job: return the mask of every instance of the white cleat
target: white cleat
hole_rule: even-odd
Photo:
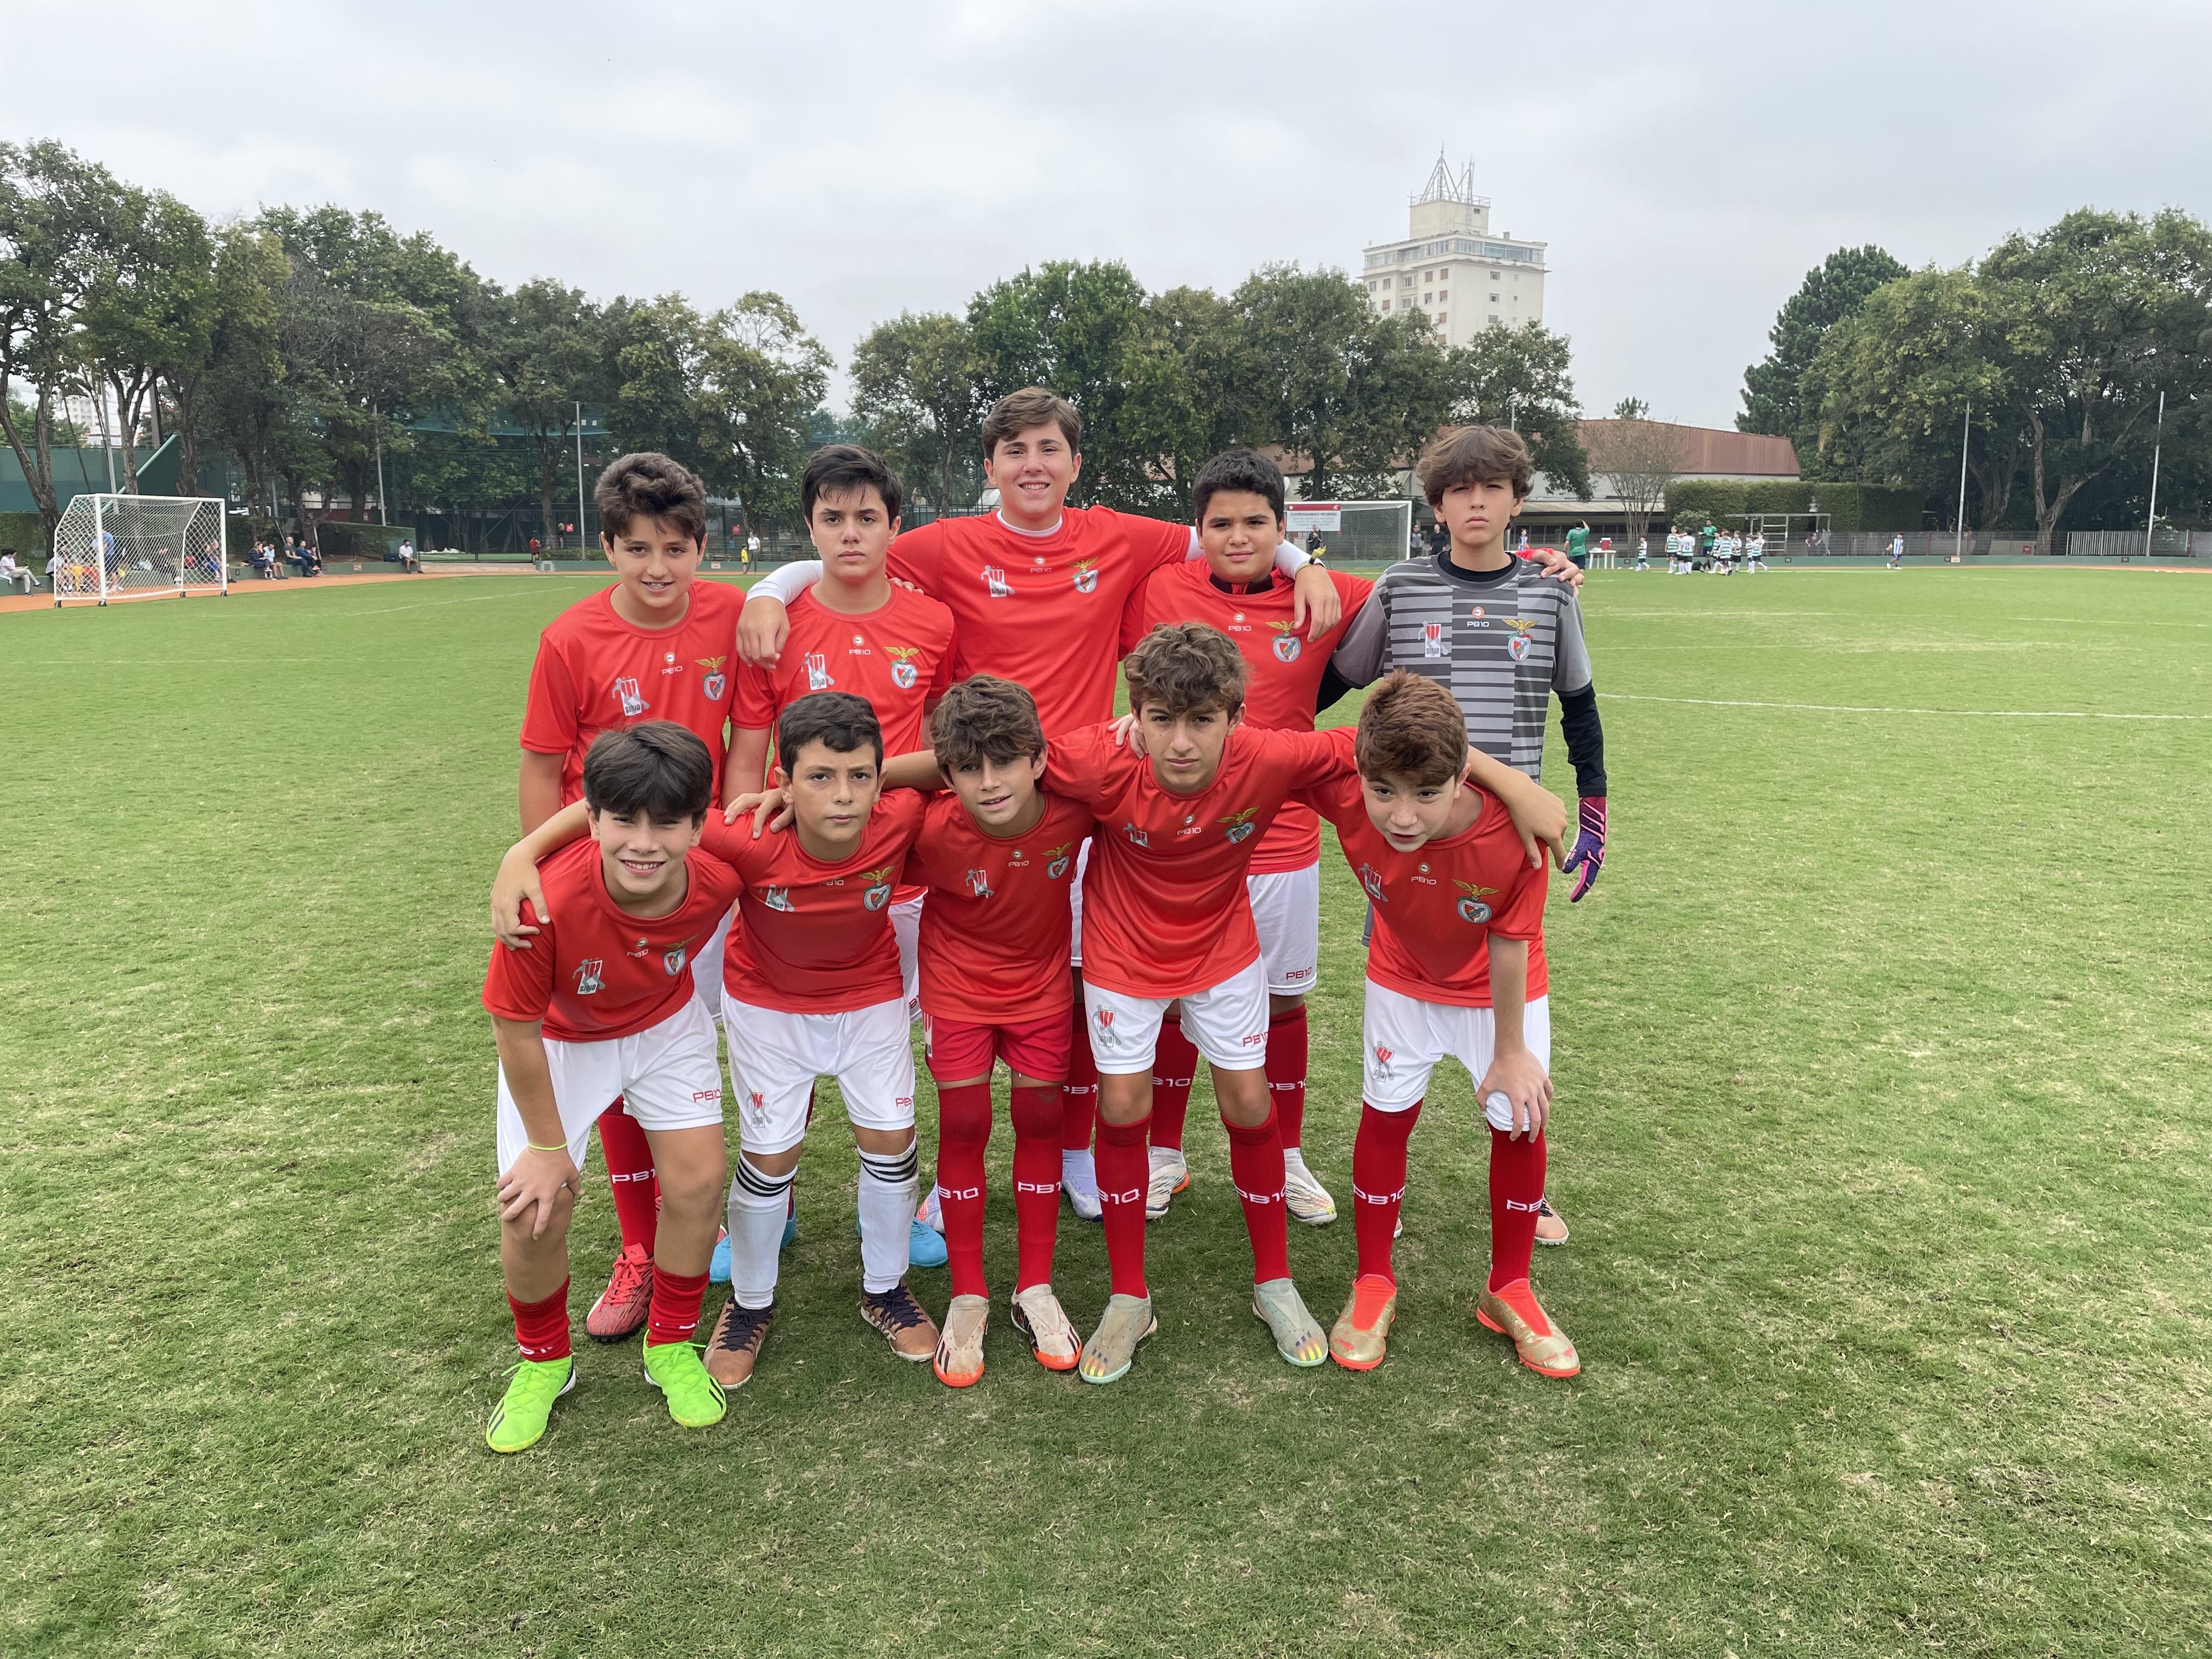
[[[1146,1204],[1146,1222],[1158,1221],[1167,1214],[1173,1194],[1186,1189],[1189,1183],[1189,1170],[1181,1150],[1174,1148],[1152,1148],[1150,1152],[1151,1164]]]
[[[1285,1200],[1289,1214],[1295,1219],[1312,1226],[1328,1225],[1337,1218],[1337,1210],[1333,1198],[1306,1168],[1302,1158],[1292,1153],[1285,1158]]]

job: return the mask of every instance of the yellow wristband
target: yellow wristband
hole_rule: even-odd
[[[568,1148],[567,1143],[558,1143],[551,1145],[542,1145],[536,1143],[526,1143],[528,1149],[535,1151],[557,1151],[567,1152]]]

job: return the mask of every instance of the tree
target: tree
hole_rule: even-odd
[[[878,447],[898,458],[903,475],[912,479],[928,478],[936,507],[942,509],[975,495],[975,432],[980,415],[977,362],[966,320],[946,313],[902,313],[894,321],[877,325],[856,346],[850,368],[855,414],[866,423]]]
[[[1516,328],[1502,323],[1489,325],[1448,358],[1449,420],[1459,424],[1485,423],[1513,427],[1528,441],[1535,466],[1553,487],[1565,487],[1583,501],[1591,497],[1589,465],[1578,435],[1578,404],[1570,373],[1570,342],[1532,321]]]
[[[1790,436],[1802,447],[1816,428],[1818,412],[1806,406],[1799,393],[1799,384],[1830,331],[1856,313],[1866,296],[1881,285],[1907,274],[1905,267],[1879,246],[1870,244],[1860,247],[1838,249],[1806,276],[1798,291],[1784,304],[1768,336],[1772,348],[1766,358],[1746,369],[1742,412],[1736,418],[1737,430]]]
[[[681,295],[669,294],[645,302],[617,298],[607,309],[608,384],[612,387],[608,417],[616,447],[625,452],[648,450],[661,452],[697,470],[703,470],[696,394],[705,345],[707,323]]]
[[[138,430],[165,372],[204,365],[210,352],[216,308],[214,246],[205,222],[196,211],[166,193],[124,189],[116,199],[102,276],[82,313],[77,356],[87,379],[112,394],[119,431],[125,493],[138,494],[137,447]]]
[[[228,441],[246,470],[250,492],[257,498],[266,469],[257,465],[265,447],[246,440],[252,425],[246,411],[256,400],[280,397],[283,365],[277,348],[278,295],[289,274],[289,265],[274,239],[234,223],[215,232],[210,327],[204,343],[193,337],[161,368],[179,437],[179,489],[186,494],[197,490],[202,440],[214,436]],[[234,428],[232,416],[247,416]]]
[[[1609,421],[1594,423],[1588,454],[1589,468],[1609,493],[1621,499],[1629,521],[1628,540],[1642,541],[1654,516],[1663,508],[1668,486],[1681,475],[1687,463],[1687,450],[1680,427],[1648,419],[1649,405],[1635,398],[1624,398]]]
[[[553,497],[567,475],[580,404],[603,402],[605,358],[602,313],[580,292],[546,277],[523,283],[511,295],[488,290],[484,360],[507,419],[522,430],[530,447],[542,523],[549,538],[556,523]]]
[[[805,331],[789,302],[774,292],[753,291],[708,319],[698,360],[697,424],[708,482],[732,485],[752,519],[769,513],[797,520],[799,479],[808,452],[809,420],[826,393],[832,358],[818,341]]]
[[[1261,368],[1237,306],[1208,289],[1179,287],[1154,296],[1146,307],[1153,339],[1172,361],[1171,378],[1158,401],[1166,483],[1177,514],[1188,517],[1194,512],[1193,489],[1196,474],[1208,459],[1228,449],[1268,441],[1271,434],[1256,401]]]

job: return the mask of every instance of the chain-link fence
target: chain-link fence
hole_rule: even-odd
[[[100,603],[135,594],[228,590],[224,504],[216,498],[179,498],[87,493],[71,500],[56,532],[50,572],[56,605],[73,600]]]

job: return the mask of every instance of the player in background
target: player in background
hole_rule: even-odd
[[[1081,476],[1080,418],[1072,404],[1043,387],[1027,387],[1002,398],[986,416],[980,432],[986,477],[1001,498],[998,510],[983,517],[942,519],[899,535],[889,552],[890,574],[949,605],[956,619],[954,680],[988,672],[1016,681],[1032,691],[1048,738],[1104,722],[1113,716],[1119,621],[1129,596],[1153,570],[1200,556],[1193,530],[1100,507],[1069,507],[1066,497]],[[1071,1070],[1063,1091],[1063,1183],[1073,1207],[1089,1219],[1100,1216],[1091,1147],[1097,1081],[1079,1005],[1072,1012]],[[771,574],[750,592],[738,650],[747,663],[775,667],[787,643],[788,601],[822,576],[820,565],[803,562]],[[1292,576],[1294,621],[1314,635],[1326,631],[1340,620],[1334,585],[1294,546],[1276,549],[1276,568]],[[1082,963],[1080,858],[1073,894],[1075,966]]]
[[[1765,540],[1763,532],[1754,531],[1748,538],[1745,545],[1747,574],[1765,571],[1767,568],[1765,562]]]
[[[1554,695],[1578,795],[1577,836],[1562,869],[1575,876],[1570,902],[1585,897],[1601,870],[1607,848],[1607,804],[1601,724],[1574,589],[1508,552],[1505,534],[1531,488],[1534,463],[1519,434],[1491,426],[1472,426],[1437,440],[1419,457],[1419,475],[1433,508],[1452,531],[1452,547],[1442,559],[1400,564],[1385,572],[1334,656],[1332,671],[1353,685],[1369,684],[1388,672],[1403,668],[1444,686],[1464,713],[1470,746],[1540,782],[1547,715]],[[1568,1230],[1546,1200],[1539,1216],[1538,1242],[1563,1244]]]
[[[1893,533],[1888,550],[1887,568],[1900,570],[1905,552],[1905,538],[1901,532]]]
[[[1313,731],[1318,691],[1335,646],[1374,586],[1365,579],[1331,570],[1344,620],[1316,639],[1297,631],[1290,591],[1273,568],[1273,554],[1282,536],[1284,483],[1276,464],[1247,448],[1227,452],[1206,462],[1193,482],[1195,519],[1204,558],[1154,572],[1123,617],[1122,647],[1126,653],[1161,623],[1196,622],[1219,630],[1236,646],[1248,669],[1242,720],[1259,730]],[[1320,956],[1320,822],[1310,809],[1290,804],[1280,811],[1253,854],[1247,886],[1267,982],[1268,1010],[1265,1069],[1284,1153],[1288,1213],[1306,1224],[1325,1225],[1336,1217],[1334,1200],[1305,1164],[1302,1148],[1309,1054],[1306,998],[1315,984]],[[1158,1220],[1189,1180],[1182,1139],[1199,1053],[1173,1008],[1163,1020],[1155,1054],[1146,1215]]]
[[[749,1381],[774,1314],[781,1235],[817,1077],[831,1074],[839,1085],[858,1147],[863,1317],[903,1360],[927,1362],[936,1350],[939,1331],[903,1283],[917,1176],[912,1053],[888,905],[922,818],[922,799],[905,792],[881,800],[881,730],[864,698],[834,690],[803,697],[786,709],[777,726],[778,782],[788,791],[793,832],[762,836],[750,820],[733,824],[710,817],[702,844],[733,869],[742,885],[724,966],[724,1002],[742,1146],[729,1196],[732,1291],[708,1346],[707,1370],[725,1389]],[[495,924],[503,927],[531,891],[536,860],[579,832],[580,816],[568,808],[508,852],[493,892]]]
[[[1638,538],[1634,568],[1639,572],[1649,568],[1649,538],[1647,533]]]
[[[927,714],[951,682],[954,622],[946,606],[888,578],[887,552],[899,529],[903,489],[881,458],[863,447],[842,444],[824,447],[810,457],[800,480],[802,513],[824,572],[822,580],[796,597],[787,610],[788,635],[779,662],[774,666],[738,665],[733,698],[728,795],[757,793],[764,787],[773,731],[783,711],[799,698],[826,689],[849,691],[866,698],[878,716],[887,753],[904,753],[927,747]],[[917,1018],[915,944],[923,901],[921,887],[908,884],[896,890],[890,912],[910,1018]],[[936,1232],[916,1219],[909,1243],[910,1260],[922,1267],[945,1265],[945,1246]]]
[[[595,737],[647,720],[672,720],[700,737],[712,757],[717,803],[726,799],[726,726],[742,590],[696,579],[706,535],[705,490],[695,475],[662,453],[640,453],[622,456],[602,472],[594,490],[604,553],[618,578],[616,585],[572,605],[544,629],[531,676],[520,738],[520,821],[526,835],[580,797],[585,757]],[[622,1240],[607,1285],[586,1315],[586,1331],[595,1340],[617,1342],[634,1334],[647,1320],[652,1296],[659,1194],[648,1137],[617,1097],[602,1113],[599,1127]],[[693,954],[702,1002],[717,1021],[725,922]]]
[[[738,878],[726,866],[694,852],[714,804],[714,758],[696,734],[670,721],[654,721],[598,737],[583,762],[580,808],[590,838],[551,854],[531,870],[537,902],[522,917],[529,935],[494,947],[481,1000],[492,1017],[498,1057],[497,1139],[503,1277],[522,1358],[486,1432],[492,1450],[520,1452],[542,1437],[553,1401],[572,1387],[567,1237],[592,1125],[611,1100],[620,1099],[647,1135],[663,1188],[642,1363],[679,1425],[703,1428],[723,1417],[726,1402],[693,1346],[726,1170],[720,1061],[713,1023],[694,992],[695,953],[726,915]]]
[[[1347,1370],[1370,1370],[1382,1362],[1399,1299],[1392,1245],[1407,1177],[1408,1146],[1435,1064],[1449,1054],[1466,1066],[1490,1130],[1491,1269],[1475,1308],[1480,1323],[1512,1338],[1521,1363],[1548,1377],[1571,1377],[1580,1368],[1575,1347],[1538,1304],[1528,1279],[1535,1225],[1543,1192],[1549,1107],[1547,986],[1540,947],[1547,875],[1539,859],[1533,868],[1504,805],[1463,780],[1468,751],[1463,713],[1438,684],[1401,671],[1377,684],[1364,707],[1356,735],[1338,732],[1358,765],[1358,779],[1308,793],[1338,829],[1344,853],[1374,906],[1363,1032],[1363,1104],[1352,1176],[1358,1266],[1351,1300],[1331,1332],[1330,1355]]]

